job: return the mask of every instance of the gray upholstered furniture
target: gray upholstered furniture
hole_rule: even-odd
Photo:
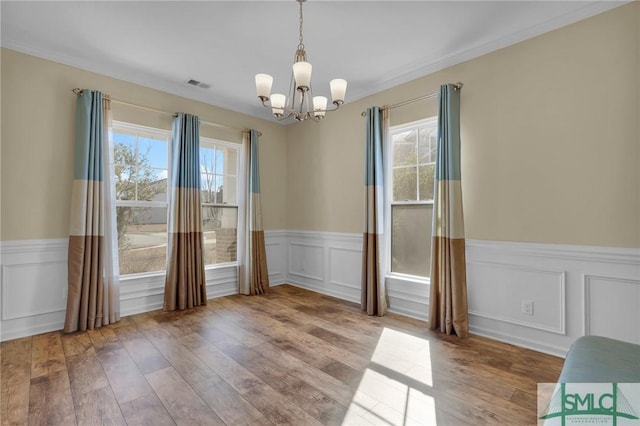
[[[558,382],[563,383],[640,383],[640,345],[598,336],[585,336],[576,340],[567,354]]]

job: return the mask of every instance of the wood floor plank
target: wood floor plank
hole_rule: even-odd
[[[265,417],[275,424],[298,425],[305,425],[314,426],[323,424],[297,405],[276,392],[270,387],[265,385],[254,386],[249,392],[247,392],[244,396],[249,402],[263,413]]]
[[[150,425],[157,426],[171,426],[176,424],[160,400],[155,393],[150,393],[120,405],[123,415],[128,426],[146,426]]]
[[[125,421],[120,408],[110,387],[105,386],[74,397],[74,406],[78,425],[126,425]]]
[[[175,369],[169,367],[146,375],[147,379],[177,425],[193,426],[194,425],[224,425],[224,423],[209,407]]]
[[[31,369],[31,379],[66,369],[66,362],[60,332],[53,332],[44,334],[33,336],[32,344]]]
[[[188,383],[192,384],[216,378],[216,374],[193,353],[188,348],[181,344],[176,342],[175,338],[166,339],[148,335],[149,339],[162,355],[171,365]]]
[[[145,374],[159,370],[170,366],[169,362],[165,359],[155,346],[151,343],[143,333],[140,331],[136,338],[126,340],[122,341],[124,346],[142,374]]]
[[[236,391],[242,395],[256,387],[265,384],[262,380],[207,341],[201,336],[197,334],[191,334],[180,339],[180,342],[183,344],[213,371],[220,377],[233,387]]]
[[[29,403],[29,425],[58,425],[63,426],[76,424],[76,418],[73,403],[68,375],[66,369],[53,372],[37,377],[31,380]]]
[[[2,357],[0,361],[0,376],[1,380],[0,401],[0,418],[3,424],[26,424],[28,419],[31,364],[32,338],[28,337],[14,340],[2,343]]]
[[[271,423],[266,417],[245,399],[234,389],[230,385],[220,378],[200,382],[193,386],[200,396],[227,426],[246,425],[270,425]]]
[[[75,401],[85,394],[101,388],[109,386],[109,383],[103,369],[101,364],[93,347],[89,347],[85,352],[68,357],[67,360],[68,370],[72,394]]]
[[[66,357],[80,354],[85,352],[85,351],[93,346],[92,342],[89,336],[86,332],[77,332],[75,333],[62,335],[61,339],[63,344],[63,350]]]
[[[113,329],[106,327],[102,327],[97,329],[86,331],[92,342],[93,347],[97,350],[105,351],[110,350],[116,350],[122,348],[122,344],[117,337]]]
[[[98,358],[103,368],[118,403],[122,404],[138,398],[152,392],[152,391],[145,378],[124,347],[123,349],[104,348],[98,349]]]

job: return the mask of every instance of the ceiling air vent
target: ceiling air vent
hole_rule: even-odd
[[[192,79],[188,79],[186,82],[187,84],[205,89],[207,89],[211,87],[209,84],[203,83],[199,81]]]

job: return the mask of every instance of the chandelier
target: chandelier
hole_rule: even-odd
[[[307,0],[296,0],[299,4],[299,41],[295,55],[288,99],[284,94],[278,93],[270,94],[273,81],[273,76],[266,74],[256,74],[255,79],[257,95],[264,107],[271,108],[273,114],[279,122],[294,117],[298,121],[303,121],[309,119],[320,121],[328,111],[335,111],[344,103],[347,81],[343,79],[334,79],[330,81],[330,87],[332,102],[335,108],[327,109],[328,97],[320,96],[313,96],[311,85],[311,79],[312,65],[308,62],[303,39],[303,18],[302,5]]]

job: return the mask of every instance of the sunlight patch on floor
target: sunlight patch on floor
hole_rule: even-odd
[[[436,425],[435,400],[430,394],[433,385],[429,347],[429,341],[408,334],[385,328],[381,335],[368,367],[362,377],[342,424],[347,425]]]
[[[392,370],[403,374],[432,388],[433,385],[429,344],[427,340],[401,332],[392,329],[384,328],[371,359],[371,361]]]

